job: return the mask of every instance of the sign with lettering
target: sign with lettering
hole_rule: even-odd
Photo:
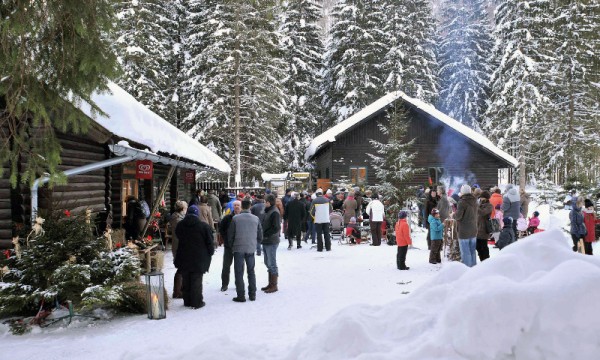
[[[148,160],[139,160],[137,161],[136,162],[136,178],[139,179],[152,179],[153,175],[153,165],[152,161]]]
[[[196,172],[195,170],[186,170],[184,174],[184,184],[195,184]]]

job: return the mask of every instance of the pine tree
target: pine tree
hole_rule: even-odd
[[[481,0],[468,1],[460,0],[446,0],[441,3],[441,22],[440,33],[443,38],[439,46],[440,56],[440,79],[441,85],[439,103],[440,110],[462,123],[476,130],[480,130],[480,123],[483,119],[489,94],[488,88],[492,69],[489,56],[493,46],[489,21],[486,10],[487,1]]]
[[[192,136],[200,139],[230,163],[235,170],[239,164],[243,175],[258,177],[261,172],[282,170],[284,147],[278,130],[282,118],[287,117],[287,96],[282,85],[285,67],[279,51],[279,38],[275,29],[274,4],[267,2],[251,2],[236,0],[220,3],[213,1],[190,1],[190,11],[186,47],[190,57],[185,65],[185,81],[182,91],[189,112],[184,125]]]
[[[128,0],[115,3],[115,11],[119,20],[115,36],[116,40],[113,45],[122,69],[122,74],[116,82],[139,101],[164,118],[174,122],[176,116],[172,103],[173,97],[173,76],[175,72],[173,61],[175,48],[175,37],[177,30],[177,23],[175,8],[176,2],[167,2],[159,0]]]
[[[585,173],[593,165],[600,146],[600,92],[594,81],[598,81],[600,73],[600,63],[598,56],[600,49],[600,4],[596,1],[581,1],[563,0],[557,2],[554,11],[553,42],[554,56],[551,61],[551,74],[555,74],[548,83],[553,105],[547,115],[554,126],[547,128],[548,144],[545,148],[549,155],[549,161],[543,161],[542,167],[556,171],[564,167],[567,176]]]
[[[329,126],[344,120],[353,114],[379,98],[384,94],[383,84],[384,80],[381,61],[383,57],[385,48],[383,34],[380,27],[381,19],[384,15],[379,1],[363,0],[339,0],[333,8],[331,15],[334,20],[328,39],[324,73],[323,104],[329,114],[320,132],[326,130]]]
[[[0,316],[33,315],[37,312],[42,301],[51,306],[57,301],[62,302],[70,300],[76,308],[100,305],[110,308],[118,308],[127,296],[123,291],[123,284],[132,281],[137,281],[140,273],[140,263],[138,257],[133,255],[130,249],[125,248],[107,252],[105,238],[94,236],[91,226],[86,222],[85,217],[67,216],[58,213],[47,218],[43,225],[43,232],[29,237],[20,257],[13,255],[9,260],[9,273],[4,278],[6,285],[0,288]]]
[[[290,96],[289,117],[285,122],[281,133],[284,134],[284,142],[288,147],[285,159],[286,163],[290,164],[290,169],[305,170],[304,154],[309,141],[314,137],[322,114],[320,100],[321,72],[323,64],[322,57],[325,49],[320,36],[322,31],[317,22],[321,17],[321,6],[313,0],[287,1],[283,10],[281,28],[283,56],[288,67],[287,71],[288,75],[284,82],[284,87]]]
[[[0,30],[0,126],[3,130],[0,163],[10,165],[12,187],[16,186],[18,180],[31,183],[43,173],[51,174],[51,185],[59,176],[60,146],[55,135],[55,129],[79,133],[87,131],[90,120],[76,108],[65,104],[66,98],[76,102],[87,100],[95,90],[106,89],[107,77],[115,76],[116,60],[110,49],[109,40],[103,35],[111,32],[115,19],[110,0],[92,0],[83,2],[43,1],[29,1],[25,2],[3,1],[0,5],[0,17],[3,21]],[[24,169],[17,168],[20,156],[26,156],[28,161],[23,163]],[[94,106],[95,112],[100,110]]]
[[[425,0],[413,0],[402,2],[391,0],[384,0],[379,3],[383,7],[382,16],[379,20],[383,35],[383,46],[386,51],[383,58],[383,77],[385,92],[400,90],[411,96],[430,103],[434,102],[437,97],[438,89],[438,82],[437,78],[438,66],[435,53],[436,41],[435,33],[436,25],[429,2]]]
[[[367,154],[371,157],[372,162],[378,182],[375,188],[387,204],[385,210],[393,216],[392,223],[396,221],[395,217],[403,207],[406,200],[408,200],[415,192],[408,184],[417,170],[414,166],[413,160],[417,156],[412,147],[414,139],[407,141],[407,136],[408,126],[406,110],[399,104],[400,100],[395,102],[393,106],[388,109],[386,123],[379,123],[378,126],[382,133],[388,137],[387,143],[383,143],[373,140],[370,141],[373,146],[376,150],[376,154]]]
[[[544,74],[548,72],[546,59],[548,59],[546,43],[550,21],[548,1],[525,2],[514,0],[504,0],[496,10],[494,35],[495,39],[494,57],[498,65],[491,78],[491,100],[485,116],[484,130],[492,140],[496,141],[501,148],[516,156],[519,163],[519,185],[524,188],[526,181],[526,171],[532,169],[533,161],[540,155],[542,148],[543,131],[534,131],[547,125],[544,114],[550,103],[549,98],[544,94],[543,83]]]

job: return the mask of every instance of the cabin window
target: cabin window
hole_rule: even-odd
[[[446,170],[442,167],[429,167],[428,170],[428,177],[429,185],[439,184]]]
[[[330,170],[331,169],[327,168],[326,167],[325,176],[326,179],[330,179]]]
[[[350,180],[352,184],[357,185],[365,185],[367,182],[367,168],[365,167],[350,167]]]

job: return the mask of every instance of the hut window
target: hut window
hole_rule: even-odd
[[[439,184],[442,177],[446,170],[442,167],[429,167],[428,170],[429,181],[429,185]]]
[[[133,196],[137,198],[138,198],[138,182],[137,180],[129,179],[124,179],[126,180],[122,180],[122,210],[123,214],[126,214],[126,209],[127,199],[129,196]]]
[[[365,167],[350,167],[350,179],[352,184],[361,185],[363,185],[367,183],[367,168]]]
[[[326,167],[325,176],[326,179],[330,179],[330,170],[331,169],[327,168]]]

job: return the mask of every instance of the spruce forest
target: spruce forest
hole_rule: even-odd
[[[83,100],[91,87],[102,87],[98,72],[113,80],[146,106],[205,145],[229,162],[234,170],[239,165],[244,181],[259,177],[261,173],[309,169],[303,155],[311,139],[391,91],[398,90],[432,104],[445,113],[481,133],[520,161],[518,174],[561,183],[573,175],[590,179],[597,177],[600,154],[600,4],[599,0],[372,0],[134,0],[122,1],[100,0],[93,4],[106,15],[86,20],[87,36],[93,30],[102,34],[99,44],[81,44],[81,51],[95,65],[88,70],[90,82],[81,86]],[[6,24],[2,40],[21,30],[16,22]],[[3,82],[10,77],[3,75],[0,95],[12,91]],[[108,45],[112,54],[93,57]],[[13,149],[1,155],[6,160],[17,151]],[[66,87],[72,95],[79,96],[78,88]],[[114,56],[121,71],[114,73]],[[20,71],[4,66],[4,72]]]

